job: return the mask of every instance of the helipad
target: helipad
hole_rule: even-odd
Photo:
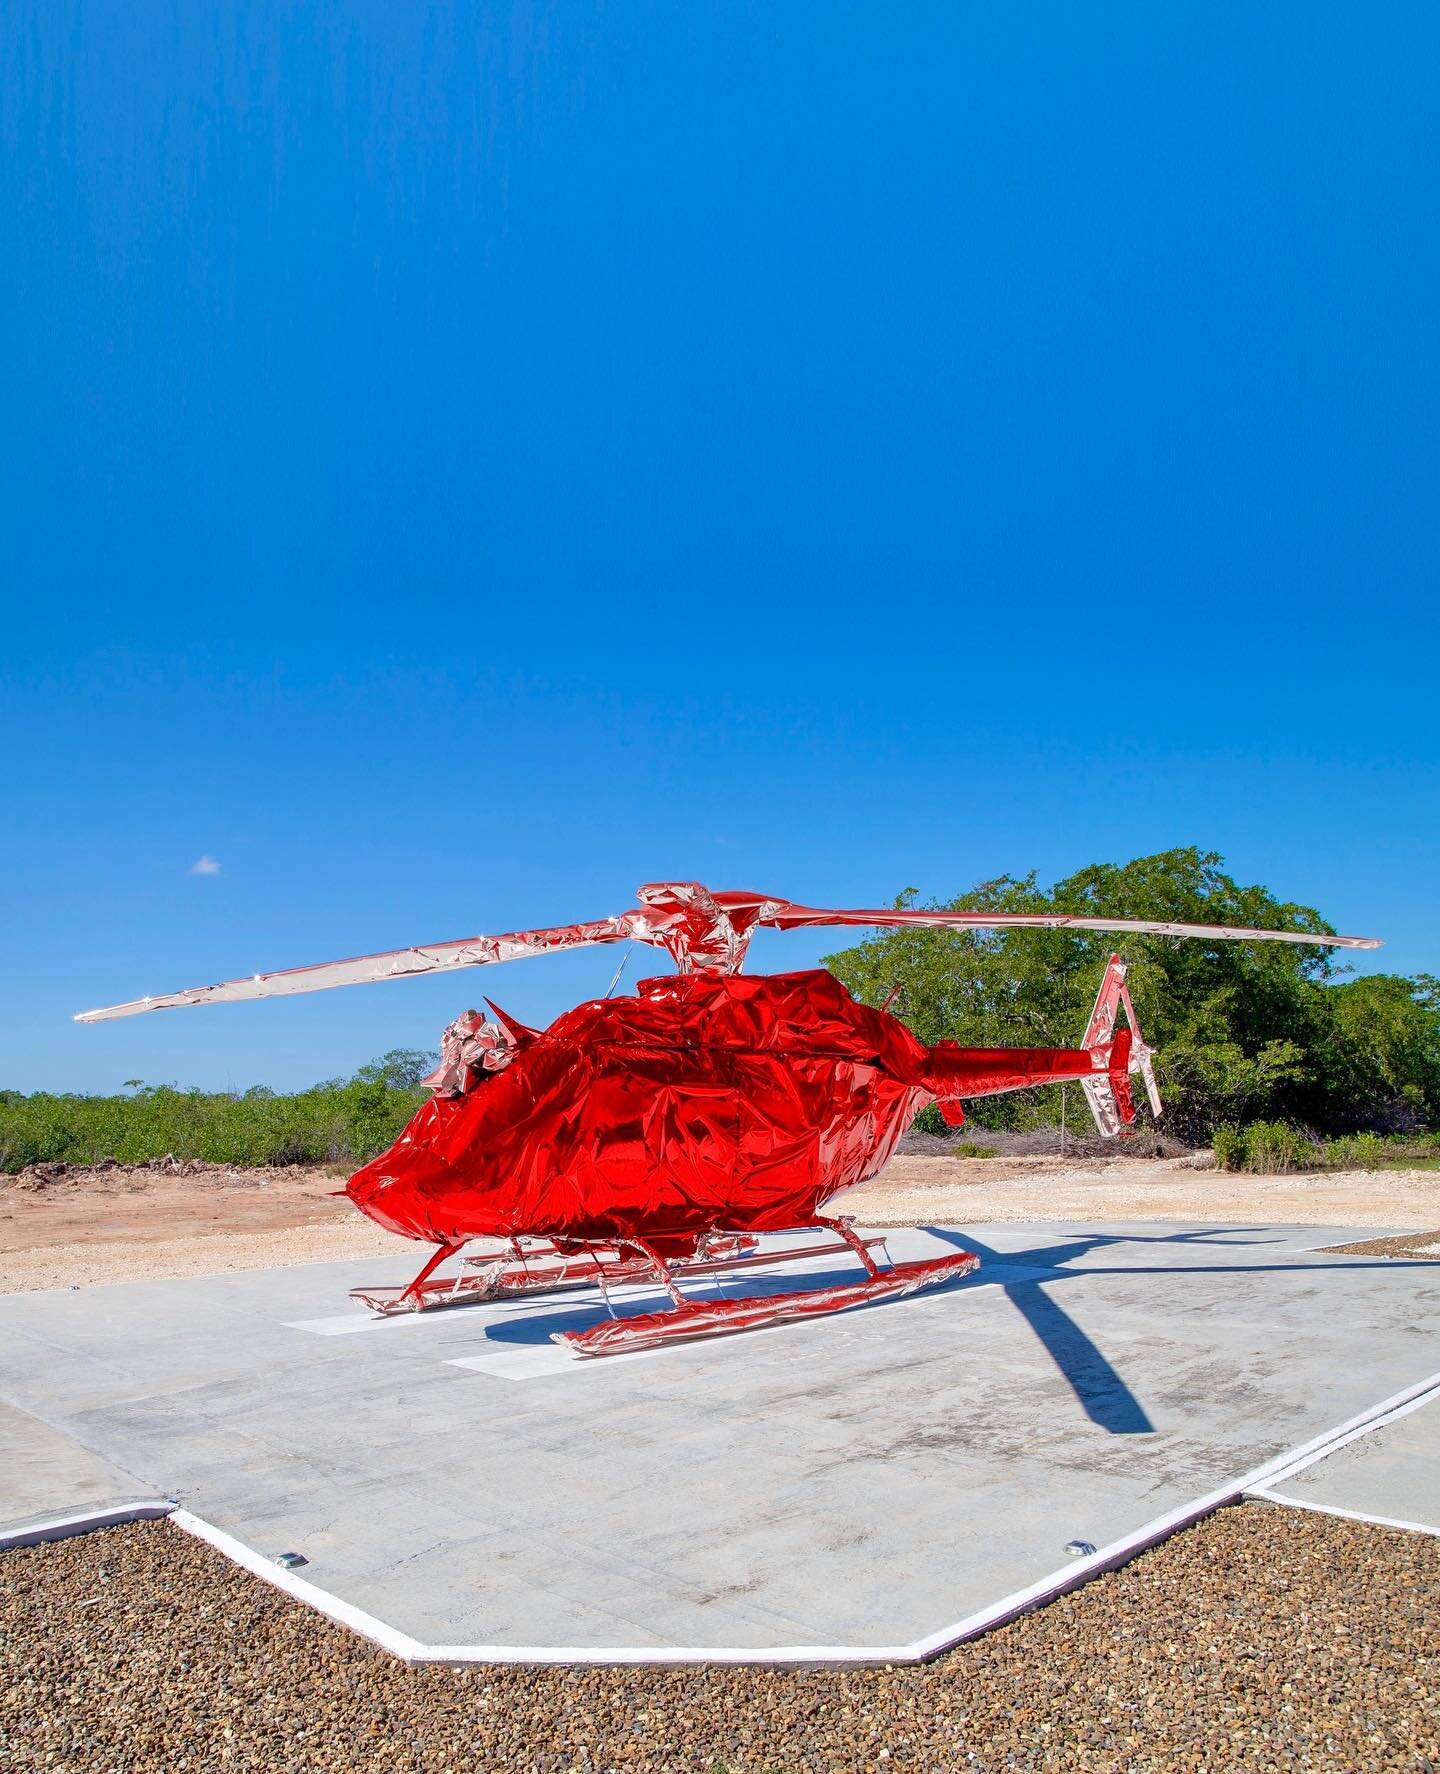
[[[347,1289],[409,1273],[410,1248],[384,1259],[0,1298],[0,1524],[159,1494],[268,1559],[290,1550],[305,1556],[304,1580],[412,1641],[468,1654],[753,1653],[899,1654],[1067,1570],[1069,1541],[1106,1549],[1400,1395],[1411,1397],[1440,1366],[1440,1264],[1326,1254],[1353,1233],[1276,1226],[1046,1225],[922,1229],[888,1234],[898,1259],[967,1246],[985,1259],[977,1277],[942,1292],[783,1329],[582,1363],[549,1342],[553,1329],[595,1321],[605,1306],[590,1292],[373,1323],[347,1305]],[[1277,1480],[1276,1491],[1397,1519],[1440,1524],[1432,1412],[1336,1454],[1332,1478]],[[833,1258],[771,1274],[764,1286],[805,1288],[850,1271]],[[628,1289],[619,1309],[653,1309],[653,1292]]]

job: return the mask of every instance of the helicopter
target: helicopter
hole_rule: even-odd
[[[493,1021],[470,1009],[445,1029],[429,1096],[387,1151],[359,1167],[341,1193],[378,1225],[434,1248],[408,1285],[354,1289],[351,1298],[382,1316],[597,1285],[611,1316],[588,1328],[553,1333],[574,1357],[593,1357],[815,1317],[948,1284],[976,1269],[971,1252],[898,1263],[826,1203],[884,1168],[919,1109],[933,1102],[951,1127],[964,1124],[964,1101],[1051,1083],[1079,1082],[1101,1136],[1124,1136],[1137,1118],[1130,1079],[1140,1076],[1154,1115],[1163,1113],[1151,1049],[1142,1039],[1119,953],[1110,955],[1087,1027],[1076,1048],[969,1048],[944,1039],[927,1047],[889,1008],[862,1003],[825,969],[745,976],[745,953],[756,928],[923,927],[970,930],[1059,929],[1375,949],[1378,939],[1058,913],[816,908],[760,894],[672,881],[641,886],[634,909],[587,923],[476,937],[266,973],[80,1013],[86,1024],[161,1009],[274,997],[474,967],[602,944],[631,941],[668,952],[674,972],[640,981],[632,998],[608,995],[580,1004],[537,1031],[487,1001]],[[838,1252],[854,1255],[860,1280],[788,1292],[694,1298],[681,1281]],[[616,1316],[608,1289],[631,1281],[660,1285],[669,1303],[658,1311]],[[762,1243],[771,1234],[811,1235],[800,1245]],[[455,1276],[436,1273],[453,1256],[462,1257]]]

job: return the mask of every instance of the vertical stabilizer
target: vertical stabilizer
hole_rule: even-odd
[[[1127,968],[1118,955],[1111,954],[1081,1046],[1092,1057],[1093,1076],[1080,1080],[1099,1133],[1106,1138],[1124,1134],[1136,1118],[1129,1080],[1132,1072],[1142,1075],[1153,1114],[1158,1118],[1163,1111],[1153,1066],[1153,1050],[1143,1041],[1126,983]],[[1118,1025],[1122,1007],[1129,1027]]]

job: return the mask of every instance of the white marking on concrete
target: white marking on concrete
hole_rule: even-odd
[[[619,1363],[705,1349],[729,1354],[758,1338],[793,1329],[793,1324],[776,1324],[730,1333],[711,1333],[656,1346],[598,1357],[576,1357],[553,1342],[511,1347],[496,1342],[482,1354],[447,1359],[444,1365],[485,1373],[504,1380],[526,1382],[564,1374],[592,1373]],[[1053,1279],[1055,1271],[996,1264],[928,1295],[913,1296],[906,1304],[910,1309],[938,1305],[951,1294],[1024,1281]],[[870,1308],[858,1307],[840,1314],[858,1326],[868,1317]],[[872,1304],[877,1311],[892,1302],[879,1301]]]
[[[449,1322],[457,1315],[475,1314],[479,1323],[524,1312],[537,1314],[604,1306],[598,1286],[589,1285],[556,1292],[513,1293],[486,1300],[432,1306],[422,1311],[387,1316],[370,1313],[358,1305],[353,1313],[285,1323],[284,1327],[324,1336],[350,1335],[359,1332],[390,1331],[400,1326]],[[611,1284],[610,1299],[621,1304],[664,1300],[668,1296],[660,1284],[646,1281]],[[721,1291],[714,1276],[702,1276],[686,1282],[688,1292]]]
[[[168,1518],[178,1527],[211,1545],[238,1565],[293,1597],[310,1605],[327,1618],[354,1631],[408,1662],[425,1661],[425,1647],[413,1638],[360,1609],[332,1595],[246,1546],[243,1542],[184,1509],[176,1508]]]
[[[24,1522],[0,1531],[0,1552],[58,1540],[143,1519],[156,1519],[172,1514],[178,1506],[171,1499],[150,1499],[117,1505],[98,1511],[92,1508],[86,1511]]]
[[[1265,1486],[1257,1486],[1246,1490],[1246,1498],[1256,1498],[1298,1510],[1314,1512],[1367,1524],[1377,1525],[1440,1537],[1440,1527],[1368,1513],[1287,1496]]]
[[[526,1381],[563,1374],[578,1374],[611,1367],[616,1364],[706,1348],[729,1353],[733,1345],[774,1334],[790,1327],[774,1324],[726,1336],[701,1336],[650,1348],[624,1351],[601,1357],[579,1357],[552,1341],[527,1346],[505,1346],[497,1344],[484,1354],[447,1360],[445,1365],[482,1372],[511,1381]]]
[[[322,1336],[350,1335],[439,1320],[459,1311],[509,1315],[521,1311],[539,1313],[602,1304],[599,1286],[592,1284],[548,1293],[541,1289],[532,1294],[511,1293],[485,1301],[471,1301],[461,1305],[435,1305],[426,1310],[386,1316],[371,1313],[358,1304],[352,1312],[298,1321],[284,1321],[284,1327]],[[650,1280],[611,1283],[610,1298],[620,1304],[664,1300],[667,1296],[662,1285]],[[823,1249],[811,1255],[777,1253],[774,1260],[748,1263],[743,1274],[769,1275],[782,1266],[786,1272],[794,1265],[843,1256],[833,1249]],[[727,1285],[738,1285],[737,1272],[686,1277],[682,1272],[679,1278],[686,1292],[726,1296]],[[1012,1265],[1004,1265],[1006,1279],[1030,1279],[1052,1274],[1051,1270],[1027,1269],[1021,1272]],[[954,1248],[952,1241],[928,1234],[929,1241],[941,1244],[948,1251]]]

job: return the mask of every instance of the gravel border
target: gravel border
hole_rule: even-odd
[[[1348,1254],[1433,1261],[1440,1260],[1440,1230],[1435,1230],[1334,1245],[1323,1247],[1327,1253]]]
[[[1221,1770],[1391,1770],[1435,1774],[1440,1758],[1440,1540],[1250,1502],[1226,1509],[1080,1590],[922,1667],[888,1670],[408,1668],[292,1601],[164,1521],[135,1523],[0,1556],[0,1767],[63,1773],[218,1769],[455,1771],[477,1769],[624,1771],[628,1774],[847,1774],[851,1770]]]

